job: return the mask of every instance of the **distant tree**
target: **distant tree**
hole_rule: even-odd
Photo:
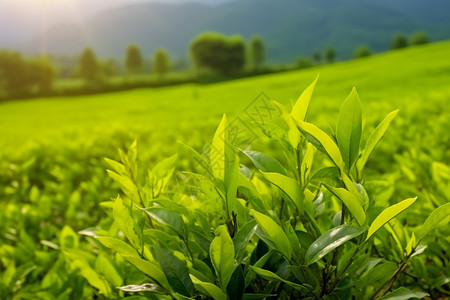
[[[325,50],[324,54],[325,60],[329,63],[333,63],[335,61],[336,55],[335,49],[331,46],[328,46]]]
[[[142,55],[140,49],[137,45],[133,44],[130,44],[127,49],[125,63],[127,72],[130,73],[141,73],[143,69],[143,60]]]
[[[369,46],[367,45],[361,45],[357,47],[354,53],[354,58],[359,58],[366,57],[371,55],[371,50]]]
[[[246,60],[245,42],[241,36],[234,36],[228,37],[218,33],[208,32],[198,35],[193,41],[190,46],[191,56],[195,64],[198,69],[207,68],[224,75],[231,75],[241,72],[245,64]]]
[[[170,62],[169,57],[165,49],[159,48],[161,49],[157,49],[153,57],[153,64],[152,62],[154,72],[160,76],[163,76],[170,71]]]
[[[0,94],[6,95],[6,97],[19,97],[28,96],[33,93],[45,94],[50,90],[54,75],[54,69],[50,60],[44,57],[36,59],[26,59],[18,52],[4,51],[0,51]]]
[[[78,73],[81,77],[85,79],[89,83],[94,84],[100,82],[102,78],[102,68],[94,52],[91,48],[86,48],[83,52],[79,60]]]
[[[397,33],[392,39],[391,44],[391,49],[398,49],[403,48],[408,46],[408,44],[407,39],[405,35],[401,33]]]
[[[109,59],[101,63],[102,69],[102,73],[106,76],[110,77],[118,74],[119,72],[117,64],[115,60],[113,59]]]
[[[301,69],[306,68],[312,67],[313,64],[312,63],[310,59],[306,57],[299,57],[297,60],[297,67]]]
[[[413,34],[410,39],[410,44],[413,45],[417,45],[426,44],[430,41],[428,36],[426,32],[424,31],[418,31]]]
[[[40,94],[46,95],[50,92],[51,88],[54,78],[56,72],[54,67],[49,57],[43,56],[29,62],[28,72],[29,80],[32,85],[37,87]]]
[[[263,39],[259,36],[256,35],[251,37],[250,44],[250,56],[251,64],[252,68],[256,70],[260,69],[261,66],[265,59],[265,45]]]
[[[321,55],[320,51],[314,51],[312,55],[313,59],[316,64],[320,64],[322,60],[322,53]]]

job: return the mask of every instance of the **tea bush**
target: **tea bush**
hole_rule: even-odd
[[[309,104],[317,79],[302,94],[291,110],[274,100],[273,105],[280,113],[273,122],[256,124],[283,155],[283,160],[278,160],[266,153],[239,148],[235,134],[224,115],[212,140],[206,157],[187,145],[185,147],[197,171],[184,171],[176,176],[181,185],[173,184],[177,155],[164,159],[149,170],[139,162],[136,141],[125,151],[120,150],[118,161],[107,159],[109,174],[122,191],[120,195],[101,204],[109,214],[93,228],[81,231],[88,243],[80,243],[80,237],[66,226],[61,233],[60,254],[68,264],[67,277],[75,269],[93,286],[98,297],[137,299],[262,299],[269,298],[292,299],[348,299],[357,298],[404,299],[430,297],[437,298],[448,294],[448,253],[450,210],[448,190],[449,167],[417,152],[417,148],[404,149],[408,154],[394,158],[401,163],[397,178],[366,179],[366,167],[375,148],[387,131],[399,111],[393,111],[368,135],[364,133],[361,102],[354,88],[342,106],[336,128],[327,133],[307,120]],[[407,183],[399,187],[411,193],[408,199],[391,199],[396,180],[403,181],[405,175],[410,182],[422,182],[427,187],[409,188]],[[426,166],[417,172],[411,169]],[[422,175],[428,179],[417,180]],[[426,165],[431,162],[431,171]]]

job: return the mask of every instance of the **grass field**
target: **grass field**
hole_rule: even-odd
[[[364,105],[365,114],[369,119],[376,118],[395,108],[404,111],[400,115],[407,116],[409,110],[421,107],[426,110],[433,110],[433,105],[439,102],[438,112],[445,113],[450,95],[450,62],[447,55],[450,50],[450,41],[417,47],[385,53],[367,58],[303,70],[238,80],[208,85],[187,85],[156,89],[142,89],[117,93],[88,96],[29,100],[0,104],[0,132],[3,154],[11,147],[15,149],[30,141],[47,137],[76,136],[85,139],[94,133],[104,135],[111,131],[127,129],[132,137],[134,131],[155,131],[176,136],[182,140],[185,131],[206,130],[210,135],[223,112],[238,117],[260,92],[264,92],[270,97],[285,104],[289,104],[296,100],[300,92],[320,73],[320,78],[311,108],[313,118],[322,117],[328,120],[337,116],[338,108],[353,86],[357,88]]]
[[[24,100],[0,104],[0,299],[123,299],[134,294],[118,290],[119,286],[152,282],[152,265],[161,275],[164,261],[156,262],[155,256],[180,264],[193,263],[184,269],[185,279],[194,274],[213,284],[218,295],[215,299],[227,299],[228,285],[217,281],[222,276],[208,255],[214,241],[230,236],[224,225],[234,224],[234,230],[244,230],[243,222],[258,222],[259,230],[244,243],[240,268],[247,282],[245,293],[280,293],[286,299],[310,295],[316,300],[329,293],[332,299],[350,299],[350,293],[361,300],[383,295],[402,286],[418,293],[397,299],[419,298],[426,291],[434,300],[449,297],[449,250],[450,153],[450,42],[441,42],[308,69],[206,85],[189,85],[78,97]],[[400,109],[389,130],[361,173],[354,167],[333,166],[329,159],[319,151],[309,163],[305,150],[286,154],[277,139],[265,138],[248,115],[261,99],[261,93],[290,107],[319,73],[320,77],[312,97],[308,119],[328,133],[333,133],[342,103],[355,85],[363,107],[363,146],[374,128],[391,111]],[[213,174],[210,186],[199,180],[199,188],[208,201],[191,193],[189,179],[194,178],[181,171],[199,171],[200,165],[191,152],[181,150],[180,141],[198,150],[211,141],[224,112],[230,122],[240,120],[254,131],[252,149],[274,156],[283,164],[268,164],[289,175],[291,184],[301,185],[310,207],[301,208],[313,213],[312,229],[297,222],[300,209],[284,204],[285,195],[270,184],[241,152],[241,162],[253,170],[251,179],[239,173],[239,188],[253,188],[255,193],[249,196],[237,188],[229,177]],[[404,199],[411,208],[380,230],[367,242],[353,235],[345,240],[329,240],[329,245],[341,245],[338,251],[321,253],[309,257],[308,279],[294,273],[296,267],[305,268],[302,255],[318,241],[339,224],[360,235],[373,225],[383,209]],[[163,296],[144,292],[128,299],[182,299],[176,292],[194,295],[193,285],[185,291],[172,282],[179,280],[167,272],[162,275]],[[292,282],[275,288],[273,275],[260,271],[261,279],[249,270],[249,265],[264,257],[269,248],[276,250],[270,259],[261,265],[292,280],[313,287],[306,291]],[[153,213],[165,211],[187,236],[172,234],[173,225],[153,216],[156,225],[138,209],[127,203],[140,199],[144,208],[158,203]],[[329,184],[355,196],[358,208],[339,221],[345,207],[321,183]],[[211,186],[234,199],[238,219],[220,217],[224,210]],[[427,238],[416,242],[414,233],[419,234],[429,214],[439,208]],[[307,176],[325,166],[341,170],[340,175],[327,174],[319,184]],[[286,129],[281,139],[289,137],[290,149],[305,147],[307,136],[295,145]],[[203,244],[182,230],[187,225],[190,233],[202,229]],[[117,243],[116,248],[101,243],[92,235],[100,235]],[[132,146],[127,154],[117,154],[117,148],[126,150],[135,138],[138,143],[136,156]],[[342,261],[352,262],[354,247],[359,252],[355,267],[343,267]],[[167,160],[150,173],[157,161],[177,153],[178,157]],[[205,292],[196,285],[195,299],[204,299]],[[299,264],[283,259],[295,251]],[[173,245],[179,259],[163,248]],[[226,171],[238,173],[238,164],[234,164]],[[118,173],[108,178],[106,167]],[[107,156],[123,163],[104,162]],[[124,200],[108,201],[120,193]],[[154,186],[160,186],[159,195],[153,196]],[[278,239],[285,232],[292,235],[284,240]],[[358,198],[367,199],[363,210]],[[232,250],[223,260],[230,260],[234,254]],[[344,180],[344,172],[348,173],[350,184]],[[269,229],[281,227],[276,235]],[[303,181],[299,171],[307,170]],[[437,225],[448,225],[435,231]],[[297,237],[305,238],[295,245]],[[154,241],[164,240],[165,246]]]

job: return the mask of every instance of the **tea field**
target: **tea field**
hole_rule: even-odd
[[[307,69],[205,85],[192,85],[66,98],[37,99],[0,103],[0,299],[276,299],[349,299],[353,298],[412,299],[422,298],[445,299],[450,296],[450,72],[450,42],[440,42]],[[320,74],[311,97],[312,81]]]

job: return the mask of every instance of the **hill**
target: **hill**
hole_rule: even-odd
[[[213,6],[200,3],[158,3],[154,2],[134,3],[119,6],[105,7],[94,12],[86,9],[77,11],[78,22],[68,15],[65,22],[58,18],[46,20],[45,40],[39,33],[39,26],[32,26],[21,34],[19,29],[7,39],[14,46],[32,53],[45,49],[54,54],[77,54],[87,45],[94,47],[101,56],[109,56],[120,58],[124,55],[126,45],[131,42],[138,43],[148,56],[158,47],[166,47],[174,57],[187,57],[189,42],[199,33],[206,30],[218,31],[228,34],[240,34],[247,38],[254,34],[260,34],[267,42],[269,60],[273,62],[289,62],[294,60],[300,55],[310,55],[313,50],[321,50],[329,44],[334,45],[340,59],[351,57],[355,47],[361,44],[369,44],[375,52],[388,49],[391,36],[397,32],[411,33],[417,30],[426,30],[434,40],[449,38],[450,22],[445,12],[450,11],[450,2],[443,0],[409,0],[405,6],[405,0],[387,1],[364,0],[321,1],[293,0],[274,1],[268,0],[247,0],[245,1],[226,1],[219,5]],[[2,40],[7,41],[0,34],[0,47],[8,46]],[[0,25],[14,27],[14,22],[3,25],[0,17]],[[23,27],[21,22],[16,27]]]
[[[27,142],[52,137],[66,142],[71,139],[110,135],[117,131],[124,131],[128,135],[147,135],[151,137],[157,134],[184,139],[189,139],[200,134],[203,140],[209,137],[223,113],[228,113],[230,117],[245,116],[245,109],[261,92],[265,92],[270,98],[281,101],[288,105],[298,97],[298,93],[303,89],[320,73],[320,78],[311,108],[313,116],[326,116],[321,124],[333,123],[332,118],[338,112],[341,101],[346,97],[353,86],[357,87],[364,105],[366,117],[373,121],[391,110],[399,108],[408,116],[411,111],[428,112],[440,118],[449,114],[448,101],[450,93],[450,62],[447,57],[450,50],[450,41],[437,43],[379,54],[371,57],[308,69],[249,78],[207,85],[186,85],[157,89],[142,89],[124,92],[90,96],[42,99],[4,103],[0,105],[0,135],[2,139],[1,151],[7,152],[8,148],[16,149]]]

